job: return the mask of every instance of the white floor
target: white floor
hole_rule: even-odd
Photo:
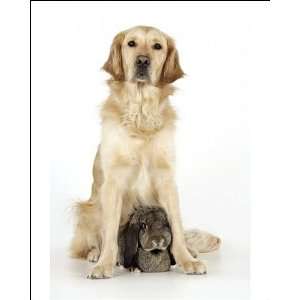
[[[186,275],[176,268],[169,272],[161,273],[132,273],[117,268],[115,276],[111,279],[93,280],[86,279],[89,270],[93,264],[88,262],[69,258],[64,248],[52,250],[51,261],[51,299],[59,300],[94,299],[192,299],[215,300],[240,300],[249,299],[248,262],[248,256],[247,249],[240,248],[236,245],[224,242],[220,251],[213,253],[203,255],[203,259],[206,263],[208,268],[208,274],[203,276],[191,275]]]

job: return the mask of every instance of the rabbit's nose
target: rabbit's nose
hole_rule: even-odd
[[[152,245],[153,247],[157,247],[158,245],[156,240],[152,240]]]
[[[164,245],[165,240],[162,238],[161,238],[159,243],[159,247],[162,248]]]
[[[164,247],[165,245],[164,246],[165,242],[165,239],[160,237],[155,237],[157,238],[153,238],[152,242],[152,246],[159,249]]]

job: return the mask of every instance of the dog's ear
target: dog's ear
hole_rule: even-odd
[[[138,247],[138,239],[140,227],[139,223],[136,217],[133,217],[127,227],[125,231],[125,240],[124,261],[124,266],[125,268],[129,268],[134,266]]]
[[[124,80],[124,72],[122,62],[122,52],[121,54],[122,43],[124,39],[125,35],[126,34],[122,32],[118,34],[115,37],[111,46],[110,53],[108,58],[103,67],[103,69],[107,72],[112,75],[112,76],[115,80],[120,81]]]
[[[167,84],[171,83],[184,76],[184,73],[180,65],[179,61],[179,57],[177,49],[176,49],[174,41],[169,37],[167,37],[167,44],[168,50],[167,55],[162,71],[160,81],[163,84]]]

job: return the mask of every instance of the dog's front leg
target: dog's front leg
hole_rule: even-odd
[[[108,177],[104,182],[101,188],[101,197],[99,200],[100,207],[101,229],[102,246],[101,253],[99,260],[96,265],[87,277],[93,279],[108,278],[112,277],[113,273],[113,269],[116,263],[117,254],[118,250],[117,238],[120,219],[122,206],[122,190],[119,184],[117,179],[114,177]]]
[[[157,176],[155,181],[155,185],[158,195],[158,200],[162,207],[166,210],[171,227],[172,231],[172,246],[171,250],[176,262],[182,269],[185,273],[190,274],[206,274],[206,266],[200,261],[192,257],[186,247],[184,236],[182,223],[180,213],[178,195],[177,188],[175,182],[173,178],[173,173],[166,170],[160,170],[159,175],[161,176]]]

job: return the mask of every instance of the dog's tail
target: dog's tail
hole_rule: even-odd
[[[221,239],[218,237],[205,231],[200,230],[196,229],[192,229],[190,230],[185,230],[184,235],[187,248],[192,255],[192,256],[196,258],[202,253],[206,253],[215,251],[219,249],[221,245]]]

